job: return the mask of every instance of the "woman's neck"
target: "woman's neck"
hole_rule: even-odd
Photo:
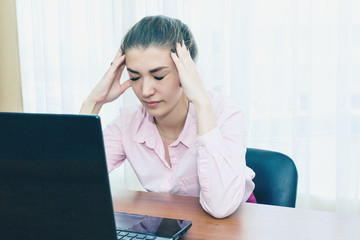
[[[161,118],[155,118],[155,122],[160,133],[160,135],[170,138],[177,138],[183,130],[187,116],[189,106],[189,102],[185,96],[184,94],[179,100],[179,101],[175,107],[170,113],[165,116]]]

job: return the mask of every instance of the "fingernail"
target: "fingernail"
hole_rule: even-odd
[[[111,62],[111,66],[113,63],[114,62]]]

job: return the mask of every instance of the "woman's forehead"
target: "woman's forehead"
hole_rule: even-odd
[[[137,71],[138,70],[148,70],[156,68],[163,66],[168,67],[173,67],[174,65],[170,53],[170,48],[158,47],[150,47],[146,48],[131,48],[125,52],[126,64],[127,67]]]
[[[169,55],[170,57],[170,52],[171,48],[169,47],[151,46],[145,48],[141,47],[135,47],[128,49],[125,51],[125,55],[126,57],[142,55]]]

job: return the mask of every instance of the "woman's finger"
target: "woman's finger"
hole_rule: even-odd
[[[117,69],[115,74],[114,81],[120,81],[124,67],[126,66],[124,65],[121,66]]]
[[[171,52],[171,56],[179,73],[180,75],[180,73],[183,69],[182,64],[177,54],[173,52]]]
[[[188,61],[192,60],[190,53],[190,52],[187,48],[184,42],[183,40],[181,44],[179,43],[176,44],[176,48],[178,55],[179,58],[182,63],[184,64]]]
[[[119,50],[113,61],[111,65],[106,72],[103,78],[104,81],[110,81],[112,82],[120,79],[122,72],[125,66],[125,55],[121,55],[121,50]]]
[[[112,63],[112,64],[109,69],[113,72],[117,71],[119,67],[123,66],[124,64],[125,66],[125,55],[123,55],[119,57],[116,57]]]
[[[120,85],[121,91],[120,95],[122,95],[130,86],[131,88],[131,82],[129,79]]]

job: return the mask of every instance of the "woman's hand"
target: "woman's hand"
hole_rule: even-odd
[[[192,102],[194,106],[197,116],[198,135],[203,135],[207,133],[213,129],[217,127],[217,122],[213,110],[212,105],[206,91],[196,67],[195,63],[191,57],[190,53],[183,40],[182,44],[177,43],[176,48],[176,53],[171,52],[171,56],[177,68],[179,75],[181,85],[188,100]]]
[[[112,64],[106,72],[101,81],[97,84],[88,97],[84,102],[81,108],[80,113],[85,114],[98,114],[103,104],[114,101],[126,91],[131,85],[129,80],[128,80],[121,84],[120,80],[123,70],[125,66],[125,55],[122,55],[122,51],[120,49],[112,62]]]
[[[204,101],[208,101],[208,97],[204,86],[202,82],[194,61],[193,60],[183,40],[182,44],[178,43],[176,45],[176,53],[171,52],[171,56],[176,66],[178,71],[181,84],[185,94],[189,101],[190,101],[195,105],[204,103]]]

